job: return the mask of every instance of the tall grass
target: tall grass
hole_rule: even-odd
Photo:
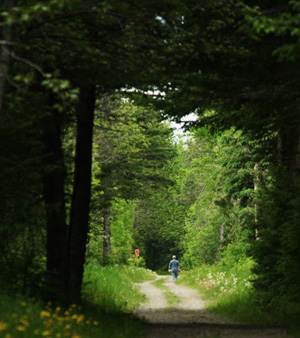
[[[210,266],[204,265],[187,272],[183,272],[181,280],[178,282],[197,289],[208,303],[207,309],[216,314],[233,319],[238,322],[252,324],[264,324],[277,325],[289,327],[294,334],[294,337],[300,338],[300,325],[299,321],[300,315],[300,307],[288,305],[282,308],[282,304],[266,311],[265,307],[259,300],[257,293],[253,288],[251,282],[255,277],[251,271],[253,264],[252,259],[245,258],[231,265],[225,265],[221,263]]]
[[[181,282],[194,288],[199,290],[204,299],[208,301],[208,309],[214,313],[231,318],[238,321],[246,323],[265,323],[270,319],[259,308],[254,301],[251,281],[254,277],[251,271],[253,263],[250,259],[245,259],[231,266],[228,266],[220,264],[209,266],[204,265],[188,272],[182,274]]]
[[[23,297],[0,294],[0,338],[62,338],[66,337],[75,338],[135,338],[142,337],[143,324],[132,316],[128,310],[141,299],[138,290],[133,289],[133,282],[145,279],[154,278],[154,274],[146,269],[122,266],[102,268],[94,264],[86,267],[84,279],[84,300],[81,305],[73,304],[65,308],[58,306],[54,306],[50,303],[45,305],[36,300]]]
[[[143,268],[130,266],[119,265],[102,267],[92,263],[85,267],[83,294],[86,299],[91,303],[95,304],[105,312],[128,311],[139,305],[139,303],[145,300],[145,296],[141,293],[138,288],[133,286],[133,284],[145,280],[155,280],[155,273],[149,270]]]

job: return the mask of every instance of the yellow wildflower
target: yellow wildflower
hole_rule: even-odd
[[[35,331],[33,332],[35,335],[39,335],[40,334],[40,330],[39,329],[35,329],[37,330],[33,330]]]
[[[0,331],[4,331],[7,327],[7,324],[3,322],[0,322]]]
[[[24,301],[22,301],[21,304],[22,306],[26,306],[26,302]]]
[[[19,321],[19,322],[25,326],[29,326],[29,324],[28,320],[24,318],[20,318]]]
[[[99,322],[97,321],[93,321],[94,326],[95,325],[99,325]]]
[[[11,338],[13,337],[9,334],[7,334],[6,333],[5,338]]]
[[[55,311],[57,312],[61,311],[61,307],[57,306],[59,307],[56,307]]]
[[[69,311],[65,311],[64,313],[66,316],[70,314],[70,312]]]
[[[71,327],[70,323],[69,325],[68,323],[65,327],[65,329],[70,329]]]
[[[25,326],[23,326],[19,325],[18,327],[17,325],[17,330],[20,331],[25,331],[26,327],[25,329]]]
[[[89,324],[92,322],[90,320],[86,320],[86,324],[90,325]]]
[[[60,332],[59,334],[58,332],[56,335],[57,338],[60,338],[61,336]]]
[[[50,315],[50,312],[43,310],[42,312],[41,310],[40,317],[44,318],[42,317],[50,317],[51,313]]]
[[[71,315],[73,316],[70,318],[75,319],[77,318],[77,314],[73,314],[75,315]]]
[[[83,321],[84,319],[84,315],[80,315],[78,316],[77,317],[77,323],[79,323]]]
[[[77,334],[75,334],[71,337],[74,338],[79,338],[81,337]]]
[[[64,336],[65,335],[67,337],[71,336],[71,333],[69,332],[65,332]]]
[[[47,336],[51,335],[51,331],[49,330],[47,330],[43,332],[42,333],[43,336]]]

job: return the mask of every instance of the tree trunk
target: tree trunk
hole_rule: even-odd
[[[103,215],[103,226],[104,230],[103,245],[103,261],[104,265],[107,265],[109,261],[109,257],[111,253],[111,232],[110,213],[110,207],[106,207],[104,210]]]
[[[55,110],[52,115],[43,121],[43,139],[45,155],[42,162],[42,180],[47,222],[47,240],[46,244],[47,268],[49,288],[48,295],[49,299],[58,299],[62,300],[66,295],[67,277],[67,231],[65,209],[65,195],[64,190],[65,176],[65,172],[62,147],[61,138],[61,133],[59,123],[56,123],[57,116]]]
[[[75,174],[70,216],[69,237],[69,272],[68,293],[69,301],[76,302],[80,300],[81,290],[85,257],[88,226],[90,205],[91,185],[92,149],[94,112],[95,106],[95,85],[85,86],[80,88],[79,101],[77,108],[77,132],[76,145],[75,168]]]
[[[2,113],[1,115],[3,105],[3,101],[4,97],[6,81],[9,70],[10,60],[10,48],[11,50],[10,44],[12,41],[12,26],[4,23],[2,31],[2,39],[0,59],[0,121],[1,123]],[[4,0],[3,6],[4,10],[8,11],[12,8],[17,5],[17,0]]]
[[[218,259],[220,260],[221,258],[221,254],[223,246],[224,236],[224,222],[220,225],[219,238],[219,252],[218,257],[219,255]]]
[[[277,164],[281,164],[283,162],[284,152],[284,139],[283,132],[280,130],[277,135],[277,141],[276,156],[276,160]]]
[[[254,166],[254,191],[256,191],[258,187],[258,173],[259,167],[257,163]],[[258,208],[257,203],[254,204],[255,214],[255,218],[254,220],[256,225],[258,221]],[[255,228],[255,239],[258,240],[258,230],[259,229]]]

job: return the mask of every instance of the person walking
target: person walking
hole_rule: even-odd
[[[170,261],[168,269],[169,269],[169,273],[170,271],[172,272],[172,276],[173,280],[177,280],[178,278],[178,271],[182,271],[181,270],[180,264],[178,260],[176,260],[176,256],[174,254],[172,257],[172,260]]]

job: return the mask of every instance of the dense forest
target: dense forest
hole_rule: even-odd
[[[300,300],[300,128],[299,95],[300,3],[296,1],[198,0],[129,1],[109,0],[52,0],[42,1],[5,0],[1,6],[0,75],[0,259],[1,289],[9,293],[20,293],[37,296],[43,299],[71,303],[80,301],[85,265],[93,261],[104,266],[117,264],[138,265],[154,270],[166,270],[171,254],[176,254],[185,270],[218,262],[231,263],[252,259],[255,278],[251,281],[255,293],[266,306],[280,304],[297,306]],[[180,122],[192,112],[198,119],[182,123],[188,135],[185,140],[174,136],[170,121]],[[139,249],[139,259],[135,260],[134,249]]]

